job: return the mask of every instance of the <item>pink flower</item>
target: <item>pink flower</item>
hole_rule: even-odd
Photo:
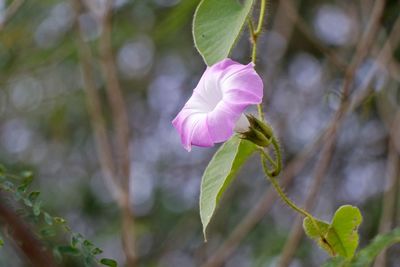
[[[254,69],[254,64],[243,65],[230,59],[225,59],[212,66],[207,68],[193,92],[193,94],[183,108],[172,122],[173,126],[176,128],[180,135],[181,141],[185,149],[190,151],[192,145],[203,147],[210,147],[217,143],[226,141],[233,135],[235,127],[241,126],[235,124],[243,124],[243,121],[247,121],[243,114],[244,111],[249,105],[262,103],[263,93],[263,83],[260,77]]]

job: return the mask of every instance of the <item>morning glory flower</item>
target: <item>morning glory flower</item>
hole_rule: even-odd
[[[192,145],[203,147],[211,147],[216,143],[224,142],[230,138],[234,133],[234,131],[243,132],[247,130],[248,122],[243,113],[248,106],[261,103],[263,95],[263,81],[254,69],[254,63],[244,65],[229,59],[225,59],[212,66],[207,68],[193,92],[193,94],[172,122],[173,125],[179,133],[183,147],[190,152]]]

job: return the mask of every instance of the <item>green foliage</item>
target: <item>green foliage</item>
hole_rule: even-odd
[[[199,5],[194,16],[193,27],[193,33],[195,45],[207,65],[212,65],[221,60],[228,57],[230,52],[239,36],[244,24],[245,24],[253,5],[254,0],[244,0],[242,5],[236,0],[202,0]]]
[[[315,223],[309,218],[305,218],[303,222],[303,226],[306,234],[311,238],[316,241],[319,246],[327,251],[330,255],[334,256],[338,255],[347,259],[352,259],[357,248],[359,240],[358,233],[358,228],[362,221],[362,217],[358,208],[350,205],[343,205],[335,213],[331,224],[314,219]]]
[[[106,258],[102,258],[104,259],[101,259],[100,263],[106,266],[114,267],[118,266],[117,265],[116,261],[111,259]]]
[[[376,236],[372,242],[366,247],[360,250],[353,262],[353,266],[357,267],[366,266],[371,263],[380,252],[386,248],[396,243],[400,243],[400,227],[391,232],[386,234]]]
[[[331,247],[327,242],[326,237],[328,233],[330,225],[326,222],[314,219],[313,223],[311,219],[307,217],[303,220],[303,227],[307,236],[314,240],[319,246],[327,251],[330,255],[334,254]],[[316,226],[315,228],[314,221],[318,225],[318,229]]]
[[[211,160],[204,173],[202,179],[200,197],[200,214],[203,227],[203,232],[206,239],[206,230],[218,203],[221,197],[237,173],[239,169],[256,149],[256,146],[248,141],[242,140],[239,137],[235,136],[222,145]]]
[[[0,189],[11,193],[15,200],[23,204],[26,207],[20,211],[20,215],[32,218],[36,226],[47,225],[39,231],[39,236],[43,239],[55,236],[60,229],[62,229],[64,233],[71,235],[71,240],[70,244],[54,245],[52,249],[55,259],[61,262],[64,256],[78,256],[83,258],[85,267],[90,267],[100,263],[107,266],[117,266],[117,262],[110,259],[102,259],[99,261],[96,257],[103,252],[100,248],[96,247],[93,243],[83,237],[81,234],[72,232],[65,219],[64,218],[50,215],[47,211],[43,210],[41,199],[39,197],[41,192],[35,191],[27,191],[33,180],[33,174],[30,172],[24,172],[19,176],[7,173],[3,166],[0,170]],[[0,235],[0,248],[3,244],[3,241]]]
[[[359,251],[355,257],[350,261],[340,257],[334,258],[325,263],[323,267],[361,267],[370,266],[373,262],[376,257],[385,249],[397,243],[400,243],[400,228],[397,228],[386,234],[376,236],[369,245]]]
[[[336,257],[332,258],[327,262],[322,266],[324,267],[349,267],[349,261],[344,258],[340,257]]]

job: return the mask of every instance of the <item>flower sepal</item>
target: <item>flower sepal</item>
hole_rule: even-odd
[[[252,115],[246,115],[250,125],[247,131],[240,133],[240,138],[246,140],[247,140],[261,147],[267,147],[271,144],[273,136],[273,131],[271,127],[265,122],[262,121],[258,119]]]

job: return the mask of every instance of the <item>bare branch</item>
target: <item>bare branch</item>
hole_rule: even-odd
[[[114,198],[117,202],[121,202],[121,189],[116,176],[115,177],[116,169],[113,159],[111,146],[107,136],[106,125],[102,114],[100,97],[97,90],[94,79],[91,64],[93,61],[91,50],[87,43],[83,40],[82,31],[78,21],[76,25],[78,32],[78,46],[82,68],[84,81],[85,90],[87,95],[86,99],[88,111],[90,117],[97,149],[99,155],[100,163],[105,181]],[[79,0],[74,0],[73,2],[77,14],[80,15],[82,6]]]
[[[285,14],[296,26],[304,35],[307,39],[313,43],[316,48],[326,56],[328,60],[332,62],[338,69],[344,70],[346,65],[345,61],[342,59],[329,48],[325,46],[322,42],[315,38],[315,37],[304,20],[301,17],[298,13],[293,3],[293,0],[284,0],[280,1],[285,9]]]
[[[10,20],[17,12],[22,6],[25,2],[25,0],[14,0],[5,11],[3,17],[0,21],[0,32]]]
[[[79,49],[83,69],[85,86],[87,94],[87,102],[97,146],[99,152],[102,169],[106,182],[117,201],[121,209],[122,217],[122,240],[125,254],[127,258],[127,266],[131,267],[135,266],[136,258],[134,243],[134,220],[131,208],[130,193],[130,169],[129,146],[129,126],[127,114],[117,76],[115,65],[111,48],[111,9],[108,9],[103,21],[103,30],[100,41],[101,59],[102,70],[107,82],[107,89],[109,100],[113,113],[113,120],[115,125],[117,146],[116,151],[117,157],[115,161],[112,152],[111,146],[107,136],[106,126],[102,114],[100,100],[94,81],[91,64],[93,57],[89,46],[83,40],[82,34],[79,37]],[[73,2],[78,14],[81,13],[82,6],[80,0],[74,0]]]
[[[134,234],[134,221],[133,212],[131,206],[131,196],[130,192],[131,186],[131,181],[130,177],[131,169],[131,163],[129,150],[130,146],[130,136],[128,115],[117,73],[117,69],[113,55],[111,35],[112,35],[112,5],[113,1],[107,0],[104,14],[101,18],[102,26],[102,34],[100,35],[99,46],[101,59],[100,63],[106,82],[107,93],[113,116],[114,127],[116,136],[116,161],[118,166],[117,171],[117,175],[121,178],[122,188],[122,219],[123,243],[124,249],[127,259],[127,266],[132,267],[136,265],[136,258]]]

